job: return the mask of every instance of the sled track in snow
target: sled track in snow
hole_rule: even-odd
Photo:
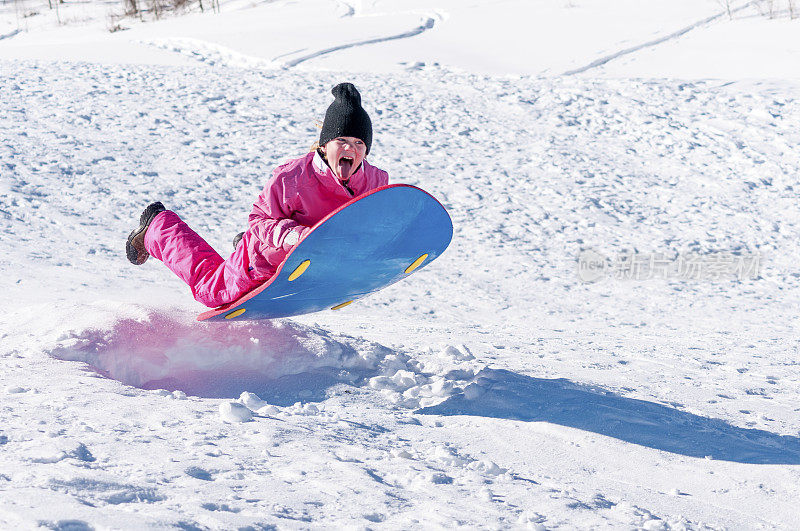
[[[321,50],[295,59],[284,63],[283,67],[288,69],[296,66],[306,61],[341,50],[373,44],[408,38],[416,36],[435,27],[436,22],[436,18],[428,16],[421,25],[407,32],[395,35],[384,37],[380,37],[352,43],[340,45]]]
[[[149,41],[139,41],[143,44],[179,54],[212,65],[226,65],[257,69],[268,69],[277,68],[290,69],[302,63],[340,50],[413,37],[434,28],[441,16],[435,14],[424,16],[420,25],[413,29],[399,34],[329,47],[282,63],[278,59],[283,56],[276,57],[272,60],[249,56],[223,46],[197,39],[183,38],[161,39]],[[342,18],[353,17],[355,12],[351,5],[341,4],[350,10]],[[292,55],[293,52],[284,55]]]
[[[12,38],[22,32],[21,31],[20,29],[17,29],[5,34],[0,35],[0,41]]]
[[[585,72],[603,65],[617,58],[639,51],[646,48],[655,46],[671,40],[676,39],[693,30],[711,23],[721,18],[727,14],[726,11],[717,14],[695,23],[663,37],[632,47],[628,48],[602,58],[596,60],[582,67],[564,72],[562,75],[567,76],[573,75]],[[746,8],[756,4],[756,1],[750,1],[743,5],[731,10],[731,14],[738,12]]]
[[[138,41],[142,44],[185,56],[212,66],[230,66],[253,69],[269,69],[277,67],[274,63],[266,59],[246,55],[226,47],[197,39],[185,38],[148,40]]]

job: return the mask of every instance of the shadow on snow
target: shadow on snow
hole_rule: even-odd
[[[210,398],[237,398],[244,390],[255,393],[273,405],[289,405],[299,401],[322,401],[331,387],[341,384],[360,385],[396,354],[384,347],[354,338],[335,338],[323,330],[280,321],[236,324],[212,324],[180,321],[161,314],[151,314],[146,320],[122,319],[108,329],[81,330],[66,337],[48,354],[60,359],[85,362],[103,375],[142,389],[180,390],[195,396]],[[753,464],[800,464],[800,438],[759,430],[736,427],[721,420],[704,417],[656,403],[622,397],[610,392],[562,379],[538,379],[508,371],[485,368],[464,390],[435,406],[419,409],[418,414],[463,415],[558,424],[681,455]]]
[[[592,432],[647,447],[691,457],[709,457],[719,460],[756,464],[800,464],[800,437],[784,436],[761,430],[740,428],[718,419],[707,418],[659,404],[636,399],[625,398],[606,391],[560,379],[538,379],[503,370],[483,369],[476,377],[475,382],[458,394],[438,405],[421,409],[418,413],[444,415],[466,415],[514,420],[547,422]]]

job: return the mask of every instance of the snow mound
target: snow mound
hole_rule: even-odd
[[[232,423],[239,422],[247,422],[252,420],[252,411],[243,405],[235,402],[225,402],[220,404],[219,408],[220,416],[223,421]]]
[[[61,324],[42,348],[46,354],[59,360],[83,362],[102,376],[172,399],[186,399],[187,395],[206,398],[238,399],[220,405],[220,417],[227,422],[248,421],[246,410],[264,415],[276,414],[283,407],[322,401],[330,395],[333,387],[343,385],[375,393],[392,405],[406,409],[434,406],[462,391],[482,367],[465,345],[448,345],[415,354],[396,350],[359,338],[332,334],[318,326],[309,326],[287,321],[265,321],[246,323],[218,323],[198,322],[179,311],[167,313],[137,306],[124,308],[100,305],[79,310],[73,306],[73,313],[93,317]],[[25,388],[6,390],[10,393],[25,393]]]
[[[377,374],[381,364],[392,351],[380,345],[352,338],[334,337],[321,329],[280,322],[236,323],[219,324],[186,321],[153,311],[145,318],[121,318],[101,328],[91,328],[64,333],[47,353],[57,359],[84,362],[100,373],[128,385],[150,390],[161,389],[186,393],[196,396],[219,398],[239,398],[244,391],[264,397],[272,404],[290,404],[300,399],[320,399],[327,388],[337,383],[355,383],[366,376]]]

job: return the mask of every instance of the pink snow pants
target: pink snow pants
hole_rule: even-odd
[[[234,301],[264,282],[263,280],[254,281],[247,273],[246,240],[242,242],[228,259],[224,260],[215,250],[172,211],[163,211],[154,218],[146,232],[144,242],[145,248],[150,255],[160,260],[174,273],[188,284],[195,299],[209,307],[216,307]]]

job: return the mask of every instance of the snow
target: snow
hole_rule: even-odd
[[[109,33],[107,14],[121,6],[98,2],[60,4],[61,25],[45,4],[31,1],[0,5],[0,275],[5,311],[0,316],[0,527],[61,529],[472,528],[588,528],[694,529],[793,527],[800,517],[800,388],[797,335],[800,310],[797,190],[800,167],[800,85],[797,66],[800,20],[763,17],[757,5],[740,3],[731,21],[717,1],[517,1],[223,2],[220,13],[189,13],[156,21],[118,20],[127,30]],[[337,311],[258,323],[202,323],[194,317],[203,310],[183,284],[155,260],[136,268],[124,260],[123,241],[150,200],[162,200],[222,252],[246,222],[251,204],[274,166],[309,149],[336,81],[354,81],[376,126],[370,161],[389,171],[392,181],[420,185],[442,201],[454,220],[455,238],[445,255],[407,280]]]
[[[253,417],[252,411],[245,405],[235,402],[224,402],[220,404],[219,410],[221,419],[227,422],[247,422],[252,421]]]

